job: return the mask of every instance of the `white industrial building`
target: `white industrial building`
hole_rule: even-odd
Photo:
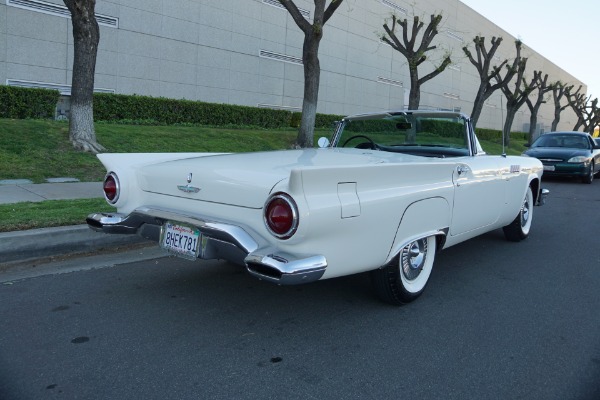
[[[97,90],[125,94],[133,94],[295,110],[300,110],[303,96],[303,69],[301,62],[303,34],[277,0],[97,0],[96,11],[101,28],[95,83]],[[330,114],[348,114],[386,109],[403,109],[408,102],[408,68],[404,57],[380,40],[384,22],[393,13],[410,20],[416,14],[427,23],[432,13],[443,13],[442,25],[434,42],[440,49],[431,59],[439,63],[445,51],[450,51],[453,62],[448,69],[422,87],[421,108],[452,109],[469,114],[479,81],[476,71],[462,52],[463,45],[473,46],[472,39],[477,35],[485,36],[487,46],[492,36],[503,36],[503,42],[497,53],[497,62],[515,56],[514,37],[458,0],[426,0],[415,2],[400,0],[346,0],[326,25],[319,53],[322,68],[318,112]],[[61,0],[0,0],[0,84],[56,88],[67,95],[70,89],[73,57],[72,30],[68,11]],[[524,44],[523,56],[529,57],[528,71],[539,70],[549,74],[550,81],[560,81],[579,86],[581,82]],[[501,129],[505,104],[498,90],[487,102],[477,126]],[[553,118],[552,100],[542,106],[538,121],[542,130],[548,130]],[[526,130],[530,113],[525,105],[517,115],[513,130]],[[574,112],[566,108],[558,129],[572,129],[575,122]],[[297,4],[309,19],[315,3],[305,0],[296,0]]]

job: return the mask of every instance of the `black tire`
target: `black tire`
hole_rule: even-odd
[[[403,248],[397,256],[387,265],[371,272],[371,276],[376,293],[381,300],[392,305],[400,305],[408,303],[419,297],[424,290],[428,282],[432,269],[435,256],[436,246],[436,240],[435,235],[414,241]]]
[[[586,176],[582,177],[582,183],[590,184],[593,182],[594,178],[594,163],[592,162],[590,166],[590,168],[589,172]]]
[[[524,200],[518,214],[512,222],[506,226],[502,228],[506,239],[510,241],[517,242],[521,241],[527,238],[529,234],[532,222],[534,202],[531,187],[528,187]]]

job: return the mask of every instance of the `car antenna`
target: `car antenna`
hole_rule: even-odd
[[[505,123],[504,125],[503,107],[502,94],[500,98],[501,108],[501,122],[502,130],[501,128],[502,142],[502,155],[500,155],[504,158],[506,158],[505,141],[505,134],[504,129]]]

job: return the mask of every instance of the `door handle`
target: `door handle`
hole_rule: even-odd
[[[464,174],[470,171],[470,168],[468,166],[464,165],[460,165],[456,167],[458,168],[456,169],[459,176]]]

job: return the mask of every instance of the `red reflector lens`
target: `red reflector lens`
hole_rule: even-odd
[[[117,184],[115,179],[112,175],[108,175],[105,179],[103,186],[103,189],[106,197],[108,201],[112,202],[116,200],[118,192]]]
[[[269,205],[267,211],[267,220],[271,229],[278,234],[284,234],[290,230],[292,226],[293,222],[293,215],[290,207],[288,203],[281,199],[274,199]]]
[[[276,236],[283,239],[291,237],[295,232],[297,225],[297,215],[293,201],[284,195],[276,195],[267,204],[265,212],[265,221],[270,231]]]

